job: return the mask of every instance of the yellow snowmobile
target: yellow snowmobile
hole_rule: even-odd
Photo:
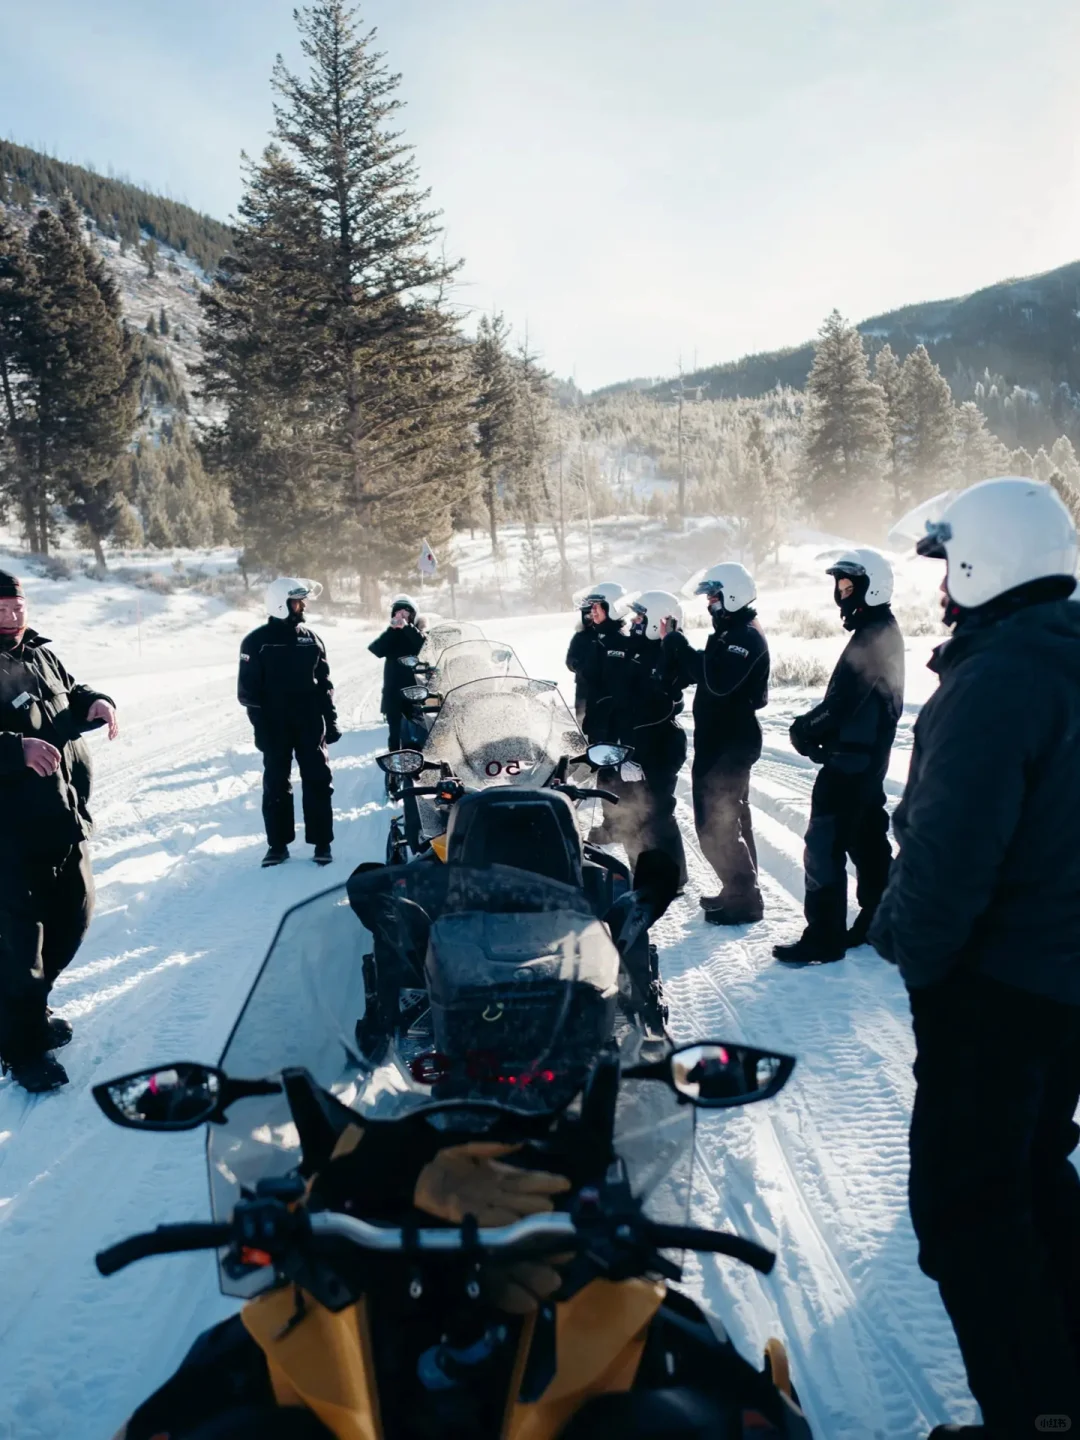
[[[100,1085],[94,1098],[114,1123],[152,1131],[207,1127],[213,1222],[159,1227],[98,1254],[98,1269],[108,1275],[146,1256],[204,1248],[217,1249],[223,1291],[248,1301],[241,1315],[203,1335],[175,1375],[137,1410],[122,1433],[129,1440],[465,1440],[568,1440],[673,1436],[718,1439],[811,1436],[775,1341],[760,1371],[741,1357],[720,1326],[676,1286],[686,1249],[729,1256],[768,1273],[775,1257],[737,1234],[688,1227],[695,1109],[743,1105],[775,1095],[792,1073],[793,1058],[728,1042],[702,1042],[635,1054],[614,1039],[619,957],[608,931],[569,885],[497,864],[482,870],[427,867],[444,878],[438,896],[406,892],[403,867],[367,873],[288,912],[217,1067],[178,1062]],[[360,958],[373,939],[357,917],[383,906],[385,925],[396,911],[413,944],[424,925],[432,1044],[425,1054],[391,1053],[374,1067],[358,1052],[353,1031],[365,998]]]

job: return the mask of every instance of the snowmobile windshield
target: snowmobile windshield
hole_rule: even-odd
[[[444,696],[457,687],[479,679],[500,676],[526,676],[526,671],[511,647],[500,642],[477,639],[469,639],[447,648],[440,655],[430,687]]]
[[[380,867],[287,912],[220,1059],[221,1068],[234,1078],[273,1077],[302,1068],[321,1089],[362,1117],[398,1121],[429,1110],[443,1124],[461,1102],[473,1117],[467,1128],[485,1130],[501,1116],[542,1118],[566,1108],[580,1091],[598,1055],[614,1038],[620,959],[608,932],[576,887],[498,865],[480,870],[421,861],[408,866]],[[229,1108],[225,1124],[210,1127],[208,1155],[214,1215],[226,1218],[242,1194],[264,1179],[295,1173],[301,1162],[300,1137],[285,1093],[239,1100]]]
[[[432,761],[444,761],[467,786],[515,785],[542,786],[550,781],[561,757],[583,755],[587,743],[554,682],[509,675],[473,680],[447,693],[423,750]]]
[[[428,633],[418,657],[423,664],[436,665],[444,651],[465,641],[483,641],[485,637],[481,627],[471,622],[459,622],[455,621],[440,624],[432,628]]]

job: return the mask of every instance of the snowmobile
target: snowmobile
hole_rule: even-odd
[[[768,1099],[787,1083],[794,1058],[725,1041],[699,1041],[642,1061],[624,1053],[609,1039],[620,959],[611,938],[570,886],[506,867],[452,871],[447,907],[431,924],[425,961],[434,1014],[431,1051],[408,1060],[396,1052],[374,1069],[355,1053],[352,1019],[365,1001],[357,958],[374,942],[339,887],[287,913],[217,1066],[176,1061],[96,1086],[94,1098],[111,1122],[148,1131],[186,1131],[207,1125],[212,1221],[163,1226],[112,1245],[95,1257],[103,1276],[151,1255],[216,1250],[222,1291],[246,1302],[242,1313],[202,1336],[174,1376],[138,1408],[122,1433],[129,1440],[268,1440],[537,1440],[810,1438],[780,1341],[770,1341],[760,1370],[740,1355],[722,1327],[677,1287],[685,1250],[728,1256],[768,1274],[776,1257],[738,1234],[687,1226],[697,1108],[722,1109]],[[490,1184],[501,1195],[540,1195],[503,1219]]]
[[[650,943],[649,930],[671,904],[679,884],[678,867],[659,851],[642,854],[633,878],[624,865],[600,851],[603,863],[587,860],[569,799],[595,792],[564,785],[554,789],[496,788],[461,796],[453,808],[445,842],[422,857],[402,866],[359,865],[349,881],[351,904],[375,938],[372,951],[364,956],[365,1011],[355,1036],[363,1054],[376,1060],[392,1041],[412,1054],[429,1044],[432,1019],[431,998],[426,987],[425,959],[432,917],[442,913],[461,872],[484,874],[505,866],[556,882],[574,895],[577,907],[602,921],[620,956],[619,1019],[646,1039],[664,1040],[667,1018],[657,948]],[[411,901],[407,912],[400,908],[403,895]],[[403,912],[412,923],[402,924]]]

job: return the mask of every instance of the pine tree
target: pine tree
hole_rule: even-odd
[[[146,267],[147,278],[153,279],[157,276],[158,246],[154,236],[150,236],[141,247],[140,252]]]
[[[955,464],[958,477],[964,487],[1005,472],[1009,464],[1009,451],[990,432],[984,415],[976,402],[968,401],[959,406],[955,413]]]
[[[33,411],[24,376],[20,376],[30,326],[38,304],[38,278],[22,235],[0,211],[0,492],[17,502],[28,544],[38,549],[39,523],[39,489],[33,455]]]
[[[158,324],[158,333],[164,337],[168,337],[170,333],[170,326],[164,306],[161,306]]]
[[[728,516],[736,523],[739,550],[748,556],[753,566],[758,565],[779,542],[786,511],[786,479],[774,456],[760,411],[753,411],[745,427],[737,423],[729,438],[724,453],[725,483],[723,489],[723,504]]]
[[[834,310],[822,326],[807,386],[808,397],[802,463],[805,488],[804,502],[813,518],[835,520],[845,509],[875,504],[889,443],[887,406],[882,388],[870,379],[862,336]]]
[[[1009,459],[1008,473],[1014,477],[1034,478],[1033,469],[1033,458],[1027,450],[1021,447],[1012,452]]]
[[[893,477],[894,511],[897,516],[910,506],[934,493],[947,483],[955,461],[955,417],[951,390],[941,371],[931,359],[924,345],[919,345],[909,355],[902,366],[897,401],[897,424],[896,457]]]
[[[158,329],[155,316],[151,313],[146,322],[145,329],[147,334],[155,338],[158,336]]]
[[[475,389],[475,407],[478,457],[484,505],[486,509],[493,557],[498,549],[498,503],[500,492],[506,490],[519,446],[519,407],[520,393],[509,348],[509,328],[501,313],[481,317],[475,344],[472,348],[472,367]]]
[[[418,185],[411,152],[391,126],[401,103],[395,96],[397,82],[341,0],[324,0],[296,13],[308,74],[293,75],[280,59],[275,68],[275,142],[250,170],[234,252],[208,306],[207,391],[226,401],[230,416],[215,439],[214,458],[238,472],[238,503],[248,548],[266,560],[282,563],[290,556],[321,571],[348,566],[370,576],[405,562],[422,532],[437,546],[448,537],[455,492],[468,483],[473,464],[468,368],[444,294],[457,268],[440,254],[438,219]]]
[[[889,438],[889,453],[888,466],[890,474],[896,470],[900,424],[899,404],[902,385],[902,366],[890,345],[886,343],[874,358],[874,380],[881,388],[885,396],[888,420]]]
[[[11,387],[20,461],[20,495],[24,524],[31,544],[45,554],[50,542],[50,502],[61,500],[72,518],[90,528],[99,564],[105,565],[101,542],[116,518],[118,493],[114,479],[117,459],[131,436],[137,408],[138,364],[130,336],[121,323],[119,295],[101,260],[85,243],[80,215],[69,200],[63,201],[58,215],[42,209],[29,233],[25,250],[15,263],[22,273],[20,300],[11,302],[9,317],[17,311],[17,323],[9,324]]]

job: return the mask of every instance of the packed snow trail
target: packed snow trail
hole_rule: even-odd
[[[252,617],[228,612],[189,621],[171,596],[136,660],[130,628],[80,633],[78,609],[65,605],[40,625],[78,676],[116,695],[125,734],[112,748],[95,736],[98,912],[84,947],[56,990],[57,1007],[76,1025],[76,1040],[61,1054],[73,1083],[58,1095],[33,1099],[0,1082],[0,1437],[4,1440],[107,1440],[133,1406],[171,1372],[197,1333],[234,1308],[217,1294],[215,1265],[208,1256],[157,1258],[103,1281],[92,1266],[95,1250],[133,1231],[209,1213],[202,1133],[159,1137],[119,1130],[103,1121],[88,1091],[91,1084],[159,1060],[216,1058],[285,908],[342,878],[362,858],[381,858],[390,813],[373,759],[386,740],[377,716],[380,669],[364,649],[371,632],[353,624],[323,625],[346,733],[333,752],[337,861],[328,873],[316,871],[302,842],[282,870],[261,872],[260,760],[234,693],[236,645]],[[676,1035],[740,1037],[796,1053],[800,1062],[786,1091],[774,1101],[701,1123],[696,1179],[699,1216],[756,1237],[780,1252],[776,1273],[765,1281],[728,1261],[705,1259],[687,1277],[752,1357],[770,1333],[783,1336],[817,1440],[916,1440],[937,1420],[972,1414],[952,1334],[933,1287],[918,1271],[904,1196],[912,1044],[905,997],[897,974],[867,950],[824,970],[787,971],[771,963],[770,946],[798,930],[801,840],[813,774],[786,744],[792,697],[782,690],[766,715],[767,747],[753,795],[768,907],[764,924],[730,932],[703,924],[696,897],[716,885],[692,838],[688,771],[680,785],[680,816],[688,842],[691,884],[657,929]],[[566,619],[485,621],[487,634],[513,643],[530,673],[565,680]],[[892,787],[898,792],[905,765],[902,745]]]

